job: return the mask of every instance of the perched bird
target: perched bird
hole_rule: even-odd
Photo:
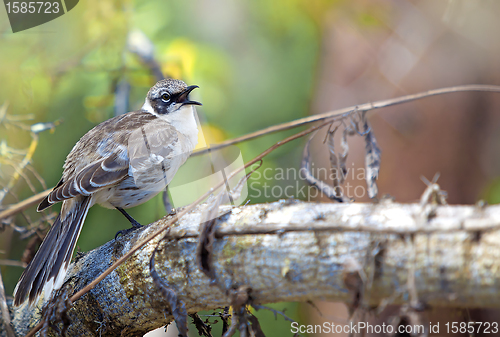
[[[188,86],[181,80],[166,79],[158,82],[149,90],[144,104],[140,110],[117,116],[101,123],[85,134],[76,144],[67,157],[64,165],[62,178],[53,190],[39,205],[37,210],[41,211],[55,203],[62,201],[61,211],[48,233],[35,256],[23,273],[14,291],[14,305],[20,305],[28,298],[30,306],[37,301],[43,291],[46,301],[54,290],[61,287],[85,218],[90,207],[96,204],[109,208],[116,208],[131,222],[134,229],[142,226],[123,210],[144,203],[166,187],[182,164],[186,161],[198,142],[198,130],[194,106],[202,104],[189,100],[188,94],[198,86]]]

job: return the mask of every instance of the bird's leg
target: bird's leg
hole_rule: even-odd
[[[175,208],[176,207],[172,207],[172,202],[171,204],[168,192],[168,185],[163,192],[163,201],[165,209],[167,213],[167,215],[175,215],[177,212]]]
[[[143,226],[138,222],[131,216],[122,208],[118,207],[115,208],[120,211],[127,219],[132,224],[133,228],[139,228]]]
[[[123,235],[124,235],[139,228],[144,227],[131,216],[122,208],[118,207],[115,208],[122,213],[132,225],[132,227],[128,229],[118,231],[115,236],[115,240],[120,234]]]

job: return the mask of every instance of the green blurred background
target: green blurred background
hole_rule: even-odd
[[[473,83],[500,84],[499,58],[500,44],[495,34],[500,28],[495,13],[500,13],[498,2],[435,1],[231,0],[206,0],[108,1],[84,0],[62,17],[32,29],[12,34],[5,10],[0,10],[0,101],[9,116],[33,117],[22,123],[29,125],[39,122],[61,122],[53,130],[39,133],[39,143],[30,164],[50,188],[59,180],[64,160],[74,144],[90,128],[114,115],[116,86],[125,81],[130,84],[129,110],[140,108],[149,87],[155,83],[154,75],[127,46],[127,38],[133,33],[144,34],[154,45],[156,58],[164,74],[201,86],[192,95],[204,104],[199,110],[207,142],[214,143],[279,123],[334,109],[445,86]],[[437,172],[441,172],[440,185],[450,194],[450,203],[472,203],[482,198],[492,203],[500,202],[500,98],[492,94],[474,93],[438,97],[373,113],[370,118],[383,153],[379,187],[381,194],[389,193],[402,202],[416,201],[425,187],[420,180],[421,175],[431,178]],[[119,229],[129,226],[120,213],[96,206],[90,212],[78,243],[79,250],[87,251],[109,241]],[[0,127],[1,155],[0,185],[6,187],[15,171],[11,164],[22,160],[23,154],[15,154],[9,149],[26,150],[32,140],[29,131],[4,122]],[[0,241],[1,259],[20,260],[25,244],[12,227],[35,222],[39,217],[32,208],[3,224]],[[288,144],[265,159],[263,168],[298,168],[304,140]],[[26,173],[33,185],[31,189],[23,178],[19,179],[0,205],[12,204],[44,189],[31,171]],[[141,223],[150,223],[165,215],[162,199],[158,197],[129,211]],[[239,146],[246,161],[293,131],[265,136]],[[263,330],[270,336],[289,335],[290,323],[259,310]],[[276,309],[288,308],[286,314],[301,322],[315,321],[315,309],[303,304],[277,304]],[[21,272],[19,267],[1,266],[7,293],[11,294]],[[352,139],[349,166],[363,167],[363,139]],[[253,186],[263,192],[263,183],[285,187],[296,182],[291,179],[264,180],[262,176]],[[252,203],[272,201],[285,196],[252,192],[249,197]],[[318,141],[313,152],[319,166],[326,165],[327,158]],[[335,320],[336,313],[327,302],[318,304],[329,320]],[[357,201],[367,201],[366,196],[359,196]],[[353,179],[354,186],[364,184]]]

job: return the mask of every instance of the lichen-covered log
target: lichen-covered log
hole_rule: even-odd
[[[218,222],[213,250],[213,266],[217,281],[212,285],[196,264],[196,250],[201,208],[186,216],[170,230],[166,238],[156,238],[106,278],[89,293],[76,302],[69,312],[71,324],[67,332],[69,336],[139,336],[172,320],[165,300],[152,282],[149,272],[149,259],[154,248],[159,244],[156,256],[156,270],[177,293],[189,312],[226,306],[231,302],[225,291],[238,286],[250,286],[253,303],[315,300],[350,301],[351,296],[345,284],[347,268],[351,271],[353,264],[362,267],[365,304],[377,305],[390,296],[396,303],[404,303],[408,286],[416,288],[419,300],[430,306],[457,307],[500,307],[500,206],[434,206],[430,212],[428,206],[396,204],[388,201],[377,204],[323,204],[289,201],[252,205],[228,209]],[[138,241],[164,222],[164,218],[148,227],[108,243],[78,258],[71,269],[67,283],[73,285],[76,290],[81,289]],[[24,335],[39,319],[34,310],[22,306],[15,314],[13,323],[18,335]],[[414,281],[408,283],[409,275],[414,275]]]

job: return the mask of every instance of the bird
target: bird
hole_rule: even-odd
[[[141,109],[111,118],[99,124],[89,131],[77,142],[68,155],[63,166],[62,178],[49,194],[38,206],[37,211],[42,211],[54,204],[62,201],[61,210],[43,241],[38,251],[21,276],[14,291],[14,305],[19,306],[28,299],[30,306],[39,301],[43,293],[45,302],[50,298],[53,290],[59,289],[62,285],[72,257],[74,249],[88,211],[96,203],[104,207],[118,210],[133,224],[129,231],[143,227],[124,210],[141,204],[163,191],[197,145],[198,139],[198,129],[195,106],[202,104],[189,99],[189,95],[198,85],[188,86],[185,82],[175,79],[163,79],[156,83],[148,92]]]

